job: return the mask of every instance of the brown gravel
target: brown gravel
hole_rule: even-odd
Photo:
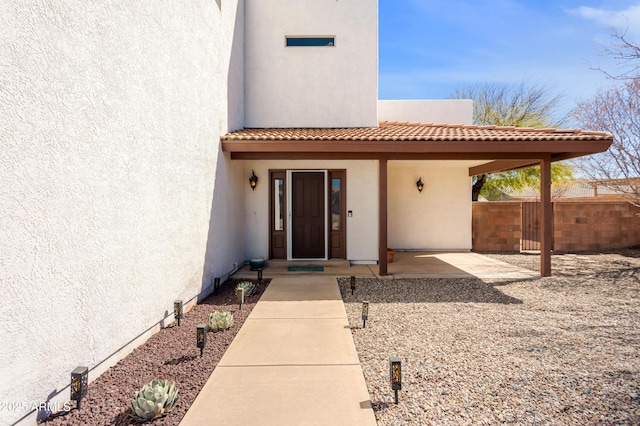
[[[602,254],[553,254],[554,277],[531,280],[434,279],[359,280],[355,296],[351,296],[348,278],[339,281],[378,425],[537,424],[580,425],[587,424],[640,424],[640,250]],[[403,364],[403,387],[398,405],[394,404],[389,382],[388,356],[400,356]],[[534,270],[538,269],[539,255],[489,255],[497,259]],[[361,300],[371,301],[366,329],[361,328]]]
[[[153,425],[178,425],[201,389],[215,368],[224,353],[268,285],[269,280],[263,280],[261,284],[253,280],[257,287],[256,293],[247,299],[240,311],[234,291],[235,283],[241,280],[229,280],[221,286],[219,294],[213,294],[191,309],[181,321],[181,327],[175,322],[154,335],[143,344],[91,383],[88,394],[82,402],[82,409],[78,411],[74,409],[67,413],[54,414],[47,420],[46,425],[120,425],[139,424],[131,415],[129,404],[134,395],[142,386],[155,378],[174,380],[179,390],[179,401],[169,414],[153,421]],[[234,319],[233,327],[225,331],[208,334],[204,355],[200,358],[200,351],[195,344],[195,332],[197,324],[207,322],[209,314],[216,310],[226,310],[232,312]]]

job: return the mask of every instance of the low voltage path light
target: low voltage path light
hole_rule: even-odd
[[[350,279],[350,286],[352,293],[353,296],[356,288],[356,278],[355,276],[351,276]]]
[[[255,190],[256,186],[257,186],[258,178],[255,174],[254,170],[252,170],[252,175],[249,179],[250,186],[252,190]]]
[[[418,189],[420,193],[421,193],[424,187],[424,183],[422,182],[421,177],[420,177],[418,181],[416,183]]]
[[[368,301],[363,301],[362,310],[362,316],[363,324],[363,328],[366,328],[366,320],[368,319],[369,303]]]
[[[402,386],[402,375],[401,362],[400,358],[396,357],[389,357],[390,375],[390,381],[391,387],[395,394],[395,403],[398,404],[398,390],[401,390]]]
[[[220,277],[216,277],[215,279],[214,277],[214,294],[218,294],[220,286]]]
[[[75,400],[77,404],[77,410],[81,410],[81,400],[86,396],[88,388],[88,367],[79,366],[74,369],[71,373],[71,382],[70,384],[71,400]]]
[[[184,312],[183,301],[181,300],[175,300],[174,303],[174,316],[177,321],[178,326],[180,326],[180,321],[184,316]]]
[[[200,324],[197,326],[196,337],[197,343],[197,347],[200,348],[200,355],[202,358],[204,348],[206,345],[206,325],[204,324]]]
[[[236,290],[238,305],[239,303],[239,309],[242,309],[242,306],[244,302],[244,289],[240,287],[239,286]]]

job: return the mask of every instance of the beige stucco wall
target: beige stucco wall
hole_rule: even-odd
[[[467,169],[474,163],[463,161],[388,161],[388,245],[393,248],[408,250],[470,250],[472,245],[471,182]],[[353,211],[353,216],[347,218],[347,258],[354,262],[378,261],[378,184],[379,170],[378,161],[340,161],[334,160],[312,161],[245,161],[244,179],[246,183],[244,188],[246,231],[246,258],[261,256],[268,258],[269,246],[269,169],[314,170],[347,169],[347,210]],[[253,169],[259,178],[258,186],[254,192],[249,188],[248,179]],[[417,191],[416,182],[421,176],[426,188],[421,193]]]
[[[261,256],[268,259],[269,246],[269,170],[274,169],[315,170],[346,169],[347,210],[353,211],[352,217],[347,217],[347,259],[355,261],[376,261],[378,257],[378,161],[360,161],[304,160],[298,161],[286,160],[275,161],[245,161],[245,187],[244,191],[246,207],[245,215],[246,223],[246,258]],[[253,169],[259,178],[258,187],[252,192],[247,181]]]
[[[470,250],[472,243],[471,179],[468,175],[469,162],[453,161],[390,161],[388,165],[388,184],[389,188],[388,199],[388,245],[395,249],[416,250],[420,249],[431,250]],[[418,190],[416,183],[420,177],[425,185],[421,194]]]
[[[445,124],[455,124],[472,125],[473,105],[471,100],[378,100],[378,118],[379,122],[386,121],[413,122],[424,123]]]
[[[113,353],[169,315],[175,298],[192,299],[210,283],[212,277],[230,270],[233,263],[244,260],[243,198],[239,196],[243,168],[219,152],[219,137],[230,128],[243,127],[242,8],[237,9],[237,0],[211,1],[170,2],[6,0],[0,3],[0,260],[0,281],[3,295],[0,299],[0,401],[23,404],[24,409],[0,410],[0,424],[12,424],[27,415],[34,403],[68,400],[70,371],[81,364],[91,367],[90,379],[115,360]],[[35,423],[34,414],[23,422]]]
[[[377,13],[377,0],[339,1],[317,0],[294,1],[287,0],[246,0],[246,55],[245,59],[246,79],[246,127],[373,127],[377,125],[378,18]],[[285,47],[285,38],[287,36],[335,36],[335,47]]]

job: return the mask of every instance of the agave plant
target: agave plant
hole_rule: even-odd
[[[228,311],[223,311],[217,310],[210,314],[208,319],[207,328],[209,331],[213,331],[224,330],[230,328],[233,324],[233,315]]]
[[[155,379],[143,386],[143,388],[136,392],[135,396],[130,405],[135,416],[141,419],[150,420],[160,417],[168,413],[178,401],[178,390],[174,382],[164,379]]]
[[[238,288],[243,288],[245,297],[251,296],[255,291],[255,286],[252,282],[248,281],[244,281],[239,283],[236,287],[236,292]]]

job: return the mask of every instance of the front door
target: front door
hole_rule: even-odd
[[[292,172],[291,215],[291,240],[292,258],[308,259],[317,258],[325,258],[326,229],[325,198],[325,172]]]

